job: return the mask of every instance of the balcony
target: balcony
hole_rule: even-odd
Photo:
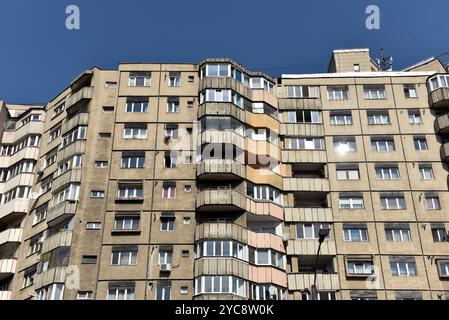
[[[431,107],[436,108],[445,108],[449,107],[449,88],[447,87],[442,87],[440,88],[435,90],[430,93],[429,98],[429,103]]]
[[[3,133],[2,142],[4,144],[13,144],[17,142],[26,135],[31,134],[39,134],[39,135],[43,133],[44,126],[44,122],[42,121],[31,121],[23,125],[16,130],[14,131],[6,131]]]
[[[79,107],[84,104],[89,102],[92,98],[93,91],[93,87],[83,87],[83,88],[71,94],[66,100],[66,110],[68,110],[74,108]]]
[[[241,108],[232,103],[224,102],[205,102],[199,106],[198,114],[198,118],[205,116],[230,116],[235,118],[244,123],[246,122],[245,111]]]
[[[315,256],[317,252],[318,247],[318,243],[317,239],[309,239],[305,240],[288,240],[287,249],[287,255],[310,255]],[[322,243],[321,250],[321,255],[336,255],[336,246],[334,240],[326,240]]]
[[[249,266],[247,262],[231,257],[203,257],[205,258],[196,259],[194,266],[194,276],[196,277],[204,275],[227,275],[234,276],[245,279],[248,279],[249,275],[248,270]]]
[[[301,274],[288,274],[288,289],[294,291],[310,289],[313,284],[314,280],[314,273],[309,274],[309,273],[305,274],[299,273]],[[317,273],[317,290],[321,290],[330,291],[340,290],[339,278],[337,273]]]
[[[14,228],[12,229],[8,229],[2,232],[0,232],[0,245],[2,245],[8,243],[20,243],[22,240],[23,229],[21,228]]]
[[[203,179],[218,180],[223,179],[228,180],[234,178],[234,179],[245,178],[246,176],[245,171],[246,173],[245,165],[234,160],[228,159],[208,159],[204,160],[197,165],[197,176]]]
[[[325,178],[284,178],[283,183],[283,187],[284,191],[310,191],[325,192],[329,192],[330,190],[329,184],[329,180]]]
[[[81,169],[70,169],[61,175],[56,177],[53,181],[52,184],[52,188],[53,190],[57,190],[62,187],[68,184],[72,183],[76,183],[81,181]]]
[[[2,275],[6,275],[13,274],[16,272],[17,260],[18,259],[12,258],[10,259],[0,259],[0,274]]]
[[[1,206],[0,207],[0,219],[12,214],[23,215],[27,213],[29,208],[29,204],[30,200],[28,199],[15,199]]]
[[[84,140],[78,140],[58,151],[57,156],[57,163],[59,163],[75,155],[76,154],[82,154],[85,152],[86,148],[86,141]]]
[[[12,295],[11,291],[7,290],[9,291],[0,291],[0,301],[11,300]]]
[[[325,222],[329,223],[333,222],[332,208],[324,208],[312,207],[310,208],[301,207],[297,208],[284,208],[285,216],[285,221],[292,222]]]
[[[59,247],[66,247],[71,245],[72,241],[73,231],[68,230],[64,230],[57,233],[51,236],[43,241],[41,254],[43,254],[51,251]]]
[[[77,203],[77,201],[66,200],[61,203],[57,204],[57,205],[50,208],[48,210],[47,222],[49,226],[53,226],[66,219],[71,216],[75,215],[76,211]]]
[[[267,164],[274,160],[276,162],[280,162],[281,158],[280,148],[278,146],[267,141],[260,141],[262,140],[257,141],[247,138],[246,141],[246,151],[252,155],[248,155],[248,163],[251,164],[261,163],[262,164]]]
[[[275,285],[286,288],[287,286],[287,273],[284,271],[271,266],[261,266],[249,265],[249,280],[252,282],[265,284],[266,283],[274,284]]]
[[[259,128],[264,127],[272,130],[278,133],[279,133],[280,124],[278,120],[266,114],[262,113],[254,113],[246,111],[246,123],[252,127],[255,128]]]
[[[442,161],[449,162],[449,143],[444,143],[440,148],[440,154]]]
[[[64,122],[61,129],[62,135],[66,134],[68,132],[78,126],[88,125],[89,115],[88,113],[80,113],[65,122]]]
[[[282,150],[282,161],[285,163],[327,163],[327,155],[325,150]]]
[[[200,133],[198,141],[199,145],[210,144],[232,144],[240,148],[240,149],[244,149],[245,143],[245,138],[241,135],[233,131],[228,130],[224,131],[212,130],[207,130],[201,133]]]
[[[250,88],[246,87],[240,82],[231,77],[206,77],[200,80],[200,91],[207,89],[229,89],[234,91],[245,97],[251,99],[252,94]]]
[[[65,283],[66,275],[66,267],[56,267],[35,275],[35,288],[38,289],[45,287],[54,283]]]
[[[208,294],[203,294],[195,295],[193,298],[193,300],[240,300],[247,300],[246,298],[233,294],[222,294],[206,293]]]
[[[320,123],[283,123],[280,127],[280,135],[292,136],[313,137],[319,137],[324,136],[324,125]]]
[[[0,168],[7,168],[20,161],[24,159],[33,159],[38,160],[39,158],[39,148],[35,147],[26,147],[11,156],[0,156]]]
[[[72,91],[76,91],[80,89],[85,86],[90,85],[92,77],[93,77],[93,70],[86,70],[79,75],[72,81],[70,86],[72,90]]]
[[[247,169],[247,173],[246,178],[250,181],[256,184],[267,184],[273,186],[278,189],[282,189],[283,187],[283,177],[276,173],[268,169],[263,168],[257,169],[254,168],[250,166],[247,166],[246,171]]]
[[[318,98],[280,98],[278,104],[280,110],[290,110],[294,109],[299,110],[309,109],[318,110],[322,109],[321,102],[322,101]]]
[[[232,210],[235,211],[241,210],[246,211],[257,216],[261,216],[273,218],[277,220],[283,220],[283,215],[284,215],[282,206],[276,204],[270,201],[258,200],[254,200],[230,188],[225,188],[221,189],[209,189],[203,190],[198,193],[196,206],[199,211],[220,212]]]

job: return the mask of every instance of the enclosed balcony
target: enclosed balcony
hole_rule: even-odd
[[[55,267],[43,272],[39,273],[35,275],[35,288],[38,289],[45,287],[54,283],[65,283],[66,277],[66,267]]]
[[[42,249],[41,253],[43,254],[51,251],[59,247],[67,247],[71,245],[72,241],[73,231],[69,230],[64,230],[58,232],[44,240],[42,245]]]
[[[431,107],[436,108],[445,108],[449,107],[449,75],[443,74],[438,74],[428,80],[430,92],[429,97],[429,103]]]
[[[77,201],[67,200],[66,200],[48,209],[47,223],[50,225],[56,225],[60,222],[76,214]]]
[[[64,122],[61,128],[61,132],[63,136],[65,134],[68,132],[78,126],[84,126],[88,125],[89,118],[89,114],[87,113],[79,113]]]
[[[93,91],[93,87],[83,87],[83,88],[71,94],[66,100],[66,110],[75,109],[82,106],[82,105],[86,104],[92,99]]]
[[[245,123],[246,119],[245,115],[245,111],[241,108],[232,103],[228,102],[205,102],[199,106],[198,114],[198,118],[205,116],[230,116],[244,123]]]
[[[79,183],[81,180],[81,174],[82,170],[80,169],[71,169],[62,174],[62,175],[58,176],[53,180],[52,184],[52,188],[53,190],[57,190],[62,187],[68,184],[73,183]]]

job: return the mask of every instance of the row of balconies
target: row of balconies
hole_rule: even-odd
[[[5,144],[13,144],[17,142],[21,139],[26,135],[35,134],[42,134],[44,129],[44,122],[42,121],[30,121],[16,130],[14,131],[4,131],[2,138],[2,143]]]

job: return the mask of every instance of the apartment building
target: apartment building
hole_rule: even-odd
[[[376,299],[449,299],[449,243],[447,239],[449,195],[447,172],[449,120],[449,74],[439,59],[431,58],[399,72],[383,72],[370,57],[368,49],[334,50],[327,74],[287,74],[277,78],[249,70],[229,59],[207,59],[199,64],[121,63],[117,70],[92,69],[82,73],[68,87],[44,107],[1,104],[2,142],[0,194],[0,290],[2,299],[71,300],[75,299],[118,300],[210,299],[297,300],[311,299],[315,276],[318,300]],[[329,234],[319,247],[319,230],[329,230]],[[17,148],[26,136],[26,151]],[[19,179],[12,175],[19,164]]]

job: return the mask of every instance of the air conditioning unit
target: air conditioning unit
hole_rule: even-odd
[[[170,265],[172,264],[161,264],[160,267],[160,271],[171,271],[172,266]]]
[[[283,241],[288,241],[290,238],[290,234],[286,233],[283,233],[282,236]]]

